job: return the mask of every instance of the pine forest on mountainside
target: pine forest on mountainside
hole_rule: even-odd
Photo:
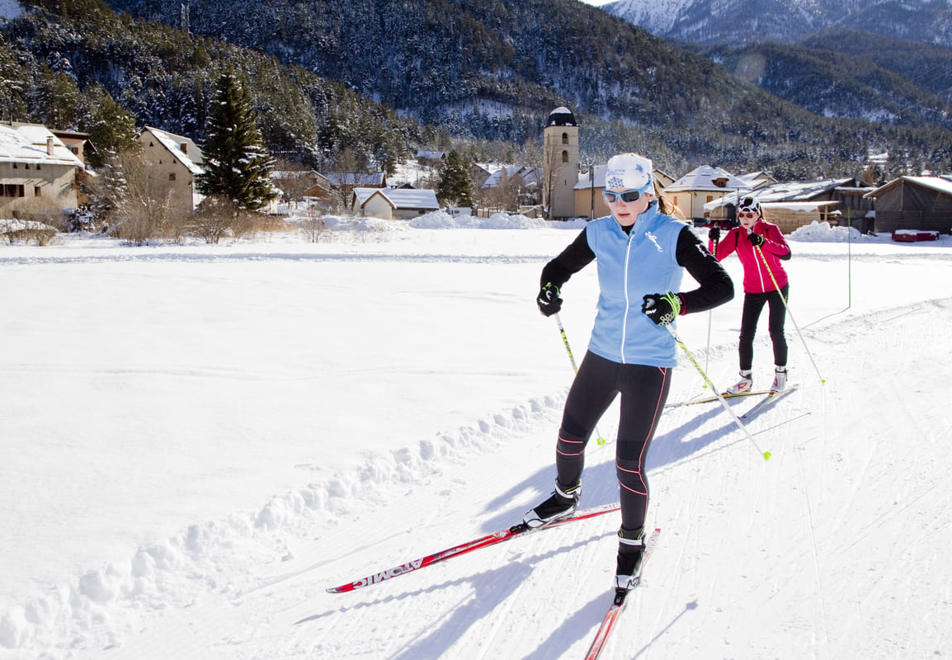
[[[738,170],[771,169],[779,179],[851,174],[865,163],[870,150],[889,150],[929,169],[952,169],[952,134],[938,107],[908,116],[908,125],[822,117],[765,92],[721,66],[583,3],[552,0],[450,2],[443,0],[289,2],[190,2],[188,20],[191,33],[181,30],[182,6],[179,2],[113,0],[112,5],[131,14],[117,14],[100,0],[40,0],[20,3],[35,10],[0,25],[0,76],[15,83],[0,91],[0,111],[5,119],[37,121],[63,128],[88,129],[92,90],[104,90],[143,125],[156,126],[203,142],[207,106],[215,80],[225,70],[238,69],[254,95],[265,145],[273,155],[318,167],[333,161],[347,148],[387,168],[407,157],[418,146],[448,147],[466,142],[470,155],[480,158],[525,158],[537,149],[546,115],[559,104],[572,108],[579,120],[583,159],[598,159],[629,148],[651,154],[660,167],[678,173],[693,165],[711,163]],[[859,115],[885,118],[903,98],[918,103],[922,98],[910,89],[901,97],[883,96]]]

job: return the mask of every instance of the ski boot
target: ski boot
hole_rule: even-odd
[[[616,570],[615,583],[616,591],[625,592],[640,584],[642,564],[645,550],[645,536],[643,528],[635,530],[627,530],[622,527],[618,532],[619,542]]]
[[[581,486],[577,484],[571,488],[562,488],[556,479],[555,488],[550,497],[534,508],[524,514],[523,521],[526,526],[531,529],[537,528],[572,516],[577,508],[580,496]]]
[[[752,375],[751,370],[742,370],[739,372],[742,379],[735,384],[727,388],[726,393],[733,395],[748,392],[752,390]]]
[[[770,388],[770,393],[776,393],[782,391],[786,388],[788,374],[786,366],[775,366],[775,376],[772,384]]]

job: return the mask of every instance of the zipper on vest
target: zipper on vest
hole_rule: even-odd
[[[630,307],[629,288],[628,286],[629,272],[630,252],[632,243],[632,238],[635,228],[633,225],[628,235],[626,254],[624,265],[624,274],[625,310],[623,317],[623,324],[622,328],[620,349],[621,363],[626,364],[624,348],[625,349],[627,331],[628,319]]]

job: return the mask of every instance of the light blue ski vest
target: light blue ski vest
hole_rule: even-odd
[[[683,268],[677,263],[676,250],[679,234],[686,225],[672,217],[660,213],[656,203],[639,216],[628,235],[611,215],[591,221],[586,227],[587,243],[596,257],[600,293],[589,351],[614,362],[673,368],[676,364],[676,343],[666,328],[658,326],[642,312],[643,295],[680,291]]]

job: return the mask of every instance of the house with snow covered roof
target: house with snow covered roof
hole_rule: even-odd
[[[778,183],[776,179],[770,174],[764,171],[757,171],[743,174],[736,174],[737,178],[749,184],[752,189],[756,189],[771,185]]]
[[[705,222],[704,205],[726,195],[741,193],[752,190],[752,184],[743,180],[718,167],[701,166],[684,175],[665,188],[665,191],[672,202],[686,219]]]
[[[352,190],[357,187],[372,188],[382,188],[387,185],[386,174],[382,172],[348,172],[332,171],[330,172],[324,172],[323,175],[333,188],[339,190]]]
[[[353,189],[354,199],[354,208],[359,209],[361,216],[388,219],[411,219],[420,215],[440,209],[434,190],[426,189],[363,188],[358,187]]]
[[[0,122],[0,217],[11,217],[18,214],[55,209],[71,209],[77,207],[76,173],[84,168],[82,161],[68,149],[65,143],[44,125],[15,122]]]
[[[952,232],[952,173],[939,176],[903,176],[893,180],[867,193],[865,197],[875,200],[875,232],[889,232],[912,229],[926,231],[932,230],[947,233]]]
[[[734,211],[739,198],[751,197],[760,203],[765,219],[779,226],[782,232],[787,233],[816,221],[855,227],[864,233],[871,230],[872,203],[863,196],[872,189],[863,186],[853,177],[837,179],[827,179],[798,182],[784,182],[758,188],[754,190],[730,194],[716,199],[704,205],[704,217],[714,220],[734,218]]]
[[[436,151],[432,150],[418,149],[415,155],[416,159],[421,163],[431,166],[438,166],[446,160],[447,154],[445,151]]]
[[[59,130],[54,128],[50,131],[65,144],[68,150],[76,156],[85,166],[86,160],[86,151],[89,150],[94,153],[96,152],[95,146],[90,142],[88,133],[73,131]]]
[[[272,170],[270,176],[275,187],[282,191],[283,199],[295,201],[302,199],[317,202],[325,202],[331,200],[332,188],[330,181],[316,170]]]
[[[514,185],[524,189],[536,189],[542,176],[541,168],[515,165],[511,165],[501,167],[492,172],[479,187],[488,189],[497,187],[501,185]]]
[[[191,214],[203,198],[197,187],[197,177],[204,172],[202,165],[204,161],[202,152],[191,139],[152,127],[145,127],[140,131],[139,140],[142,145],[141,159],[145,167],[145,172],[156,191],[168,200],[173,209],[183,213]]]

